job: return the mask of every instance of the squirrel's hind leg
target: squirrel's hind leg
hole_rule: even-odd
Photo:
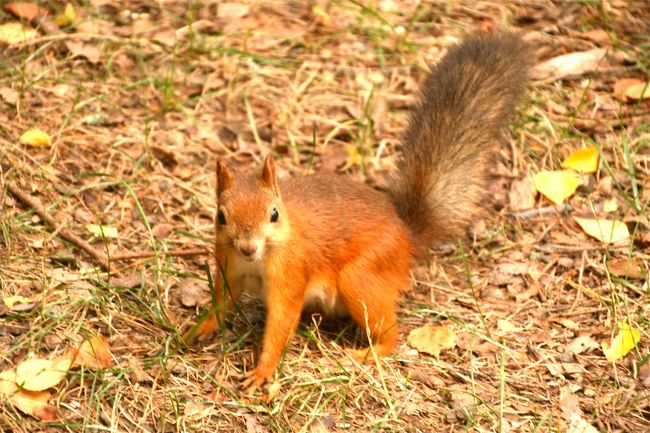
[[[362,329],[368,331],[372,344],[372,352],[370,347],[358,350],[353,350],[348,352],[353,358],[360,362],[374,362],[373,351],[379,358],[391,354],[398,343],[399,331],[396,316],[396,308],[400,292],[409,284],[408,271],[408,266],[385,268],[381,269],[367,259],[362,258],[344,266],[339,275],[338,288],[339,294],[345,304],[350,315]]]

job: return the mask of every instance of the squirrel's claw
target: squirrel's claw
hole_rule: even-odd
[[[244,374],[244,378],[241,384],[244,389],[246,394],[250,395],[254,394],[256,390],[264,385],[268,381],[270,381],[271,377],[266,375],[257,368]]]

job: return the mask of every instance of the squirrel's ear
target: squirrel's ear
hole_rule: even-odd
[[[272,154],[269,154],[265,159],[260,179],[264,185],[270,188],[274,193],[274,194],[278,195],[279,191],[276,177],[274,160]]]
[[[217,160],[216,175],[217,173],[217,187],[216,189],[217,195],[231,187],[233,182],[233,174],[229,167],[224,163],[220,160]]]

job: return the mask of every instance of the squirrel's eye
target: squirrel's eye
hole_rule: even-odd
[[[279,215],[279,214],[276,208],[273,208],[271,212],[271,217],[270,222],[274,223],[278,221]]]
[[[221,225],[226,225],[226,221],[225,216],[222,210],[219,210],[217,216],[218,223]]]

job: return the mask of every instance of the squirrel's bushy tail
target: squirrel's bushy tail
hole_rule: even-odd
[[[414,109],[404,138],[402,154],[397,166],[397,176],[391,192],[392,199],[400,216],[411,229],[419,247],[425,252],[433,242],[451,240],[464,235],[468,225],[475,216],[484,193],[491,157],[514,108],[525,89],[532,55],[526,43],[517,36],[480,33],[468,37],[460,44],[454,47],[433,67],[422,88],[418,104]]]

